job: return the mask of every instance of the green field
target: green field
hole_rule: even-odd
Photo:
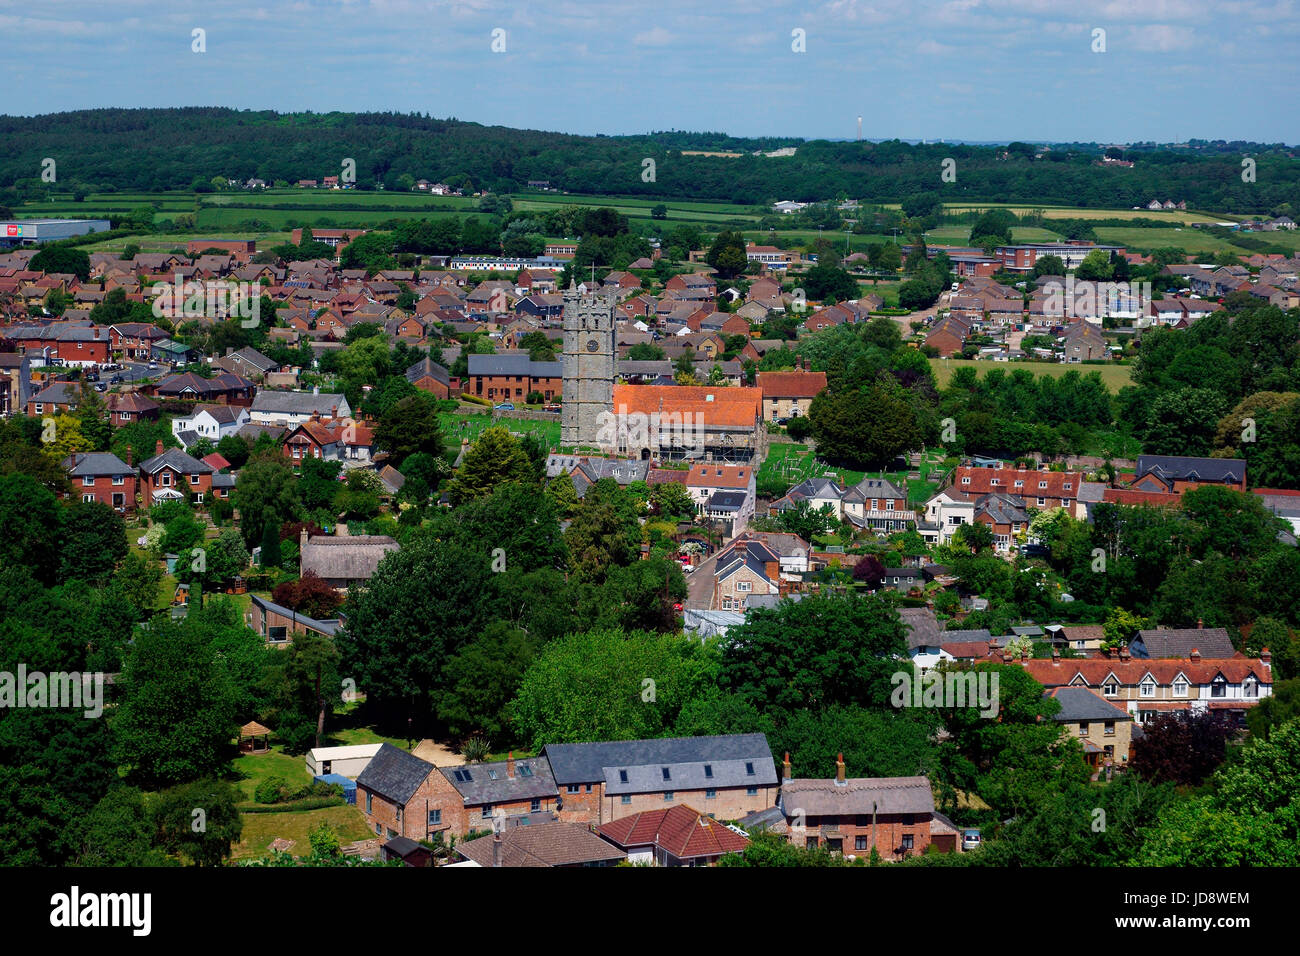
[[[788,488],[810,478],[823,477],[837,480],[847,487],[855,485],[867,476],[887,479],[908,488],[909,504],[926,500],[934,493],[935,484],[923,479],[929,468],[943,459],[940,454],[927,455],[927,464],[921,467],[922,479],[907,479],[907,472],[860,471],[838,466],[830,466],[818,460],[806,444],[774,442],[769,444],[769,449],[756,477],[760,486],[766,480],[777,478]]]
[[[988,361],[961,359],[936,359],[930,360],[938,388],[946,387],[954,369],[960,367],[976,368],[981,376],[991,369],[999,369],[1008,374],[1018,370],[1028,370],[1037,375],[1050,375],[1057,378],[1070,371],[1077,371],[1085,375],[1095,371],[1100,373],[1103,382],[1112,393],[1116,393],[1122,388],[1132,383],[1132,367],[1112,364],[1101,365],[1036,362],[1018,362],[1000,363]]]
[[[459,446],[462,439],[468,439],[472,444],[483,430],[492,425],[502,425],[512,432],[524,433],[538,431],[544,435],[549,446],[554,449],[559,448],[561,429],[560,422],[506,418],[494,419],[488,414],[452,412],[439,415],[444,439],[447,443],[449,455],[453,458],[459,453]]]

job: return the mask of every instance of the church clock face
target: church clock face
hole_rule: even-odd
[[[589,339],[586,344],[587,351],[593,353],[599,350],[599,342],[595,339]]]

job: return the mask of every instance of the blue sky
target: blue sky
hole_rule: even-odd
[[[1300,79],[1300,10],[1294,0],[846,0],[762,3],[732,0],[498,2],[494,0],[263,0],[171,0],[0,0],[0,111],[27,115],[83,108],[206,105],[289,111],[374,110],[415,111],[491,124],[589,134],[623,134],[665,129],[714,130],[739,135],[852,138],[861,114],[864,138],[1000,140],[1179,141],[1194,138],[1296,142]],[[192,52],[195,28],[206,30],[206,53]],[[492,52],[494,29],[504,31],[504,52]],[[1104,30],[1105,52],[1094,52],[1094,30]],[[795,30],[803,30],[805,52],[794,52]]]

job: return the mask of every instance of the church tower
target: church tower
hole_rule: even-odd
[[[571,286],[564,292],[562,384],[562,425],[561,444],[567,447],[598,446],[603,414],[612,412],[615,365],[615,307],[613,297],[602,292],[582,293],[571,280]]]

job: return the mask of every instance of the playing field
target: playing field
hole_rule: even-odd
[[[1057,378],[1070,371],[1077,371],[1084,375],[1099,371],[1103,382],[1112,393],[1116,393],[1122,388],[1132,383],[1132,367],[1112,364],[1073,364],[1038,362],[1009,362],[1003,363],[979,360],[953,359],[936,358],[929,361],[939,388],[945,388],[955,369],[961,367],[974,367],[981,376],[991,369],[999,369],[1007,374],[1019,370],[1028,370],[1037,375],[1050,375]]]

